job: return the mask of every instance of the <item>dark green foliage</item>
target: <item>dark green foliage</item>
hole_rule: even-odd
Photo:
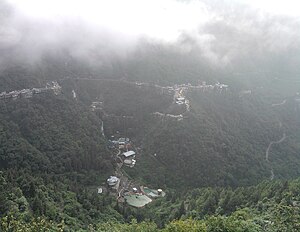
[[[299,231],[299,180],[266,182],[250,187],[270,177],[270,165],[274,170],[276,178],[298,177],[300,161],[299,112],[290,90],[297,90],[298,86],[285,86],[265,79],[238,80],[234,77],[219,77],[218,70],[212,74],[209,67],[198,66],[193,57],[178,57],[176,52],[165,54],[162,47],[150,48],[152,54],[141,52],[135,56],[142,58],[119,63],[106,64],[100,70],[91,70],[88,65],[71,60],[68,67],[64,66],[66,57],[54,60],[46,56],[37,67],[11,67],[2,72],[0,92],[24,88],[43,87],[49,79],[58,79],[63,88],[62,95],[55,96],[51,93],[37,95],[30,99],[19,99],[15,101],[0,101],[0,201],[1,231],[13,231],[12,227],[25,231],[60,231],[62,227],[67,231],[81,230],[98,231],[243,231],[251,232],[268,231]],[[111,135],[118,131],[134,140],[136,146],[141,147],[134,169],[124,169],[136,181],[154,188],[163,188],[167,193],[166,197],[154,201],[141,210],[117,203],[112,196],[96,194],[96,190],[114,170],[111,161],[112,153],[106,149],[106,139],[101,136],[101,118],[104,122],[106,135]],[[212,83],[222,79],[228,82],[231,90],[226,93],[205,93],[192,91],[185,94],[191,102],[191,111],[184,114],[183,121],[154,118],[152,113],[184,113],[182,109],[172,106],[172,96],[164,93],[151,84],[146,87],[139,87],[127,80],[159,83],[164,85],[191,81],[194,85],[200,78]],[[287,140],[272,147],[271,163],[265,162],[265,152],[270,142],[280,139],[284,130],[288,136]],[[88,108],[93,101],[103,101],[103,109],[94,113]],[[281,101],[287,97],[287,104],[279,109],[270,107],[272,103]],[[253,95],[240,97],[238,92],[246,88],[253,88]],[[109,80],[88,80],[100,74],[102,79],[113,78]],[[77,100],[71,98],[73,88],[77,94]],[[115,80],[123,78],[124,72],[128,73],[124,81]],[[282,128],[278,127],[278,121],[282,121]],[[170,61],[168,65],[163,65],[166,60]],[[263,89],[256,85],[264,85]],[[160,58],[155,60],[158,53]]]
[[[129,170],[131,176],[138,178],[142,177],[146,183],[156,186],[170,186],[176,188],[194,188],[200,186],[245,186],[258,183],[262,180],[270,177],[270,164],[274,168],[275,178],[297,177],[299,173],[299,134],[300,120],[299,116],[294,110],[294,104],[283,106],[283,111],[271,107],[271,103],[263,95],[240,97],[235,92],[221,93],[207,93],[193,91],[187,94],[191,104],[191,112],[186,113],[182,121],[164,119],[153,121],[143,142],[144,150],[142,155],[134,170]],[[280,144],[275,144],[270,152],[270,163],[266,162],[265,158],[266,150],[270,142],[280,140],[284,131],[290,136]],[[278,120],[283,123],[280,129]],[[173,174],[176,169],[176,175]]]
[[[65,99],[53,96],[52,94],[43,95],[37,96],[29,100],[25,99],[7,102],[1,101],[1,130],[2,134],[1,139],[2,143],[0,148],[5,149],[0,152],[0,156],[2,168],[10,168],[18,166],[36,171],[47,171],[51,173],[60,173],[68,171],[91,170],[103,169],[108,171],[111,167],[108,161],[109,155],[105,149],[104,142],[100,132],[101,122],[96,116],[90,113],[88,109]]]
[[[110,197],[96,195],[97,188],[113,170],[110,158],[111,154],[106,148],[105,141],[101,134],[101,120],[85,106],[66,99],[63,95],[57,97],[51,93],[37,95],[30,99],[19,99],[15,101],[0,101],[1,110],[0,117],[0,165],[1,171],[0,211],[1,217],[12,214],[26,221],[33,217],[43,216],[58,223],[63,220],[68,227],[76,228],[83,227],[87,223],[104,221],[113,218],[121,218],[119,214],[111,208]]]

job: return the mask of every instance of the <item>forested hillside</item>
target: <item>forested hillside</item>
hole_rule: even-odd
[[[264,182],[256,186],[244,188],[230,189],[232,188],[207,188],[195,189],[183,196],[179,197],[172,197],[159,201],[154,205],[147,207],[141,211],[131,211],[134,216],[139,218],[139,220],[150,219],[152,220],[138,223],[135,219],[126,224],[105,217],[108,213],[106,208],[104,215],[105,221],[97,224],[91,223],[83,231],[111,231],[115,232],[128,231],[134,231],[138,232],[143,231],[199,231],[204,232],[225,231],[258,232],[262,231],[273,232],[294,232],[299,231],[300,227],[299,222],[299,204],[300,200],[299,195],[299,179],[290,182],[282,181]],[[63,221],[50,222],[48,219],[30,219],[24,215],[17,216],[6,216],[1,219],[0,228],[4,231],[11,231],[11,229],[26,231],[48,230],[53,231],[69,231],[70,226]],[[1,183],[3,187],[8,187],[5,179],[1,175]],[[19,204],[23,201],[24,197],[18,200]],[[83,211],[76,211],[80,213],[87,213]]]
[[[8,215],[15,215],[26,220],[34,216],[44,216],[51,220],[58,221],[64,220],[67,225],[82,225],[89,221],[99,220],[104,218],[101,212],[106,211],[105,215],[109,217],[110,203],[110,198],[103,199],[96,194],[96,189],[113,170],[109,152],[106,148],[106,143],[101,134],[101,122],[99,118],[90,112],[89,108],[77,102],[71,101],[61,95],[56,96],[52,93],[44,93],[28,99],[0,100],[1,116],[0,130],[1,134],[0,158],[1,176],[1,189],[0,212],[1,216]],[[117,215],[112,209],[112,215]]]
[[[127,78],[118,77],[119,81],[92,77],[64,76],[65,72],[42,76],[49,72],[29,65],[27,69],[21,68],[7,69],[1,73],[2,82],[1,91],[7,91],[44,87],[48,81],[57,80],[62,87],[61,94],[55,95],[51,92],[37,94],[30,98],[0,100],[1,114],[1,146],[0,159],[2,182],[0,206],[4,232],[8,222],[26,228],[31,220],[35,220],[36,226],[71,229],[88,228],[89,223],[99,230],[111,226],[116,231],[151,228],[155,231],[163,227],[168,231],[177,226],[185,228],[189,225],[204,231],[210,231],[218,225],[224,228],[256,228],[258,232],[267,226],[264,220],[279,223],[282,228],[287,228],[293,223],[278,221],[282,207],[289,212],[297,210],[291,202],[279,204],[286,196],[280,195],[278,199],[269,194],[267,203],[263,211],[259,211],[265,195],[246,195],[255,188],[281,189],[280,185],[274,185],[265,183],[256,187],[236,188],[240,186],[250,186],[271,178],[271,170],[275,179],[295,178],[299,176],[299,105],[296,100],[298,85],[275,83],[268,87],[262,82],[262,86],[256,86],[251,83],[241,83],[221,92],[215,91],[207,92],[191,88],[184,91],[184,95],[189,101],[190,110],[174,105],[174,90],[167,92],[167,87],[153,84],[140,84]],[[114,170],[114,164],[111,159],[112,152],[106,148],[108,139],[117,132],[132,139],[140,150],[135,167],[125,169],[130,178],[153,187],[160,186],[166,190],[167,197],[138,210],[116,202],[110,195],[97,195],[97,189]],[[156,223],[128,224],[118,224],[130,221],[135,218],[140,222],[149,219]],[[101,110],[91,111],[91,103],[101,101]],[[116,219],[118,223],[99,224]],[[275,142],[282,138],[283,134],[287,135],[281,143]],[[269,230],[273,232],[276,224],[271,224]],[[266,161],[266,152],[273,141],[271,147]],[[293,193],[294,197],[292,202],[297,201],[297,193]],[[181,220],[168,224],[171,220],[182,218]],[[184,221],[190,217],[198,221]],[[106,138],[102,134],[102,121]],[[220,188],[200,188],[216,186]],[[279,214],[273,214],[278,208]],[[206,79],[199,79],[196,84]],[[170,81],[164,84],[175,84]],[[46,218],[40,221],[37,217]],[[73,90],[77,94],[74,99]],[[214,83],[214,77],[209,83]]]
[[[254,93],[250,95],[241,97],[233,92],[224,94],[195,92],[186,94],[191,103],[191,111],[184,114],[183,121],[157,120],[143,141],[145,152],[143,157],[135,170],[131,171],[133,175],[141,176],[150,183],[163,183],[167,186],[178,188],[201,186],[236,186],[253,184],[270,177],[272,167],[277,178],[297,177],[299,173],[298,163],[299,159],[299,122],[299,111],[295,111],[296,105],[293,98],[289,99],[285,105],[273,107],[270,100],[266,98],[264,93]],[[272,162],[266,162],[266,151],[271,141],[278,141],[284,133],[288,136],[282,143],[273,145],[269,157]],[[172,174],[175,170],[181,170],[176,175]],[[284,158],[278,154],[285,154]],[[143,172],[146,168],[147,172]]]

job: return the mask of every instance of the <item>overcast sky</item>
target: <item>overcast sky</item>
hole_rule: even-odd
[[[50,20],[53,22],[57,22],[68,19],[79,19],[93,24],[100,27],[127,34],[128,36],[145,35],[168,40],[173,40],[177,38],[182,31],[190,31],[196,29],[213,18],[219,17],[209,7],[209,1],[204,2],[200,0],[183,1],[169,0],[25,0],[7,0],[18,8],[19,13],[37,20]],[[300,2],[293,0],[247,0],[217,1],[213,0],[214,4],[224,5],[224,2],[230,4],[243,4],[262,12],[277,15],[286,15],[296,17],[300,17]]]
[[[202,57],[209,59],[212,63],[226,64],[247,54],[288,51],[294,48],[299,49],[300,27],[300,2],[292,0],[277,1],[257,0],[0,0],[0,4],[7,2],[13,6],[14,10],[7,18],[1,16],[1,7],[0,10],[0,50],[18,46],[19,54],[30,54],[30,58],[38,56],[40,51],[60,45],[67,46],[74,56],[86,58],[91,57],[90,51],[100,50],[104,54],[111,53],[126,54],[135,47],[140,38],[151,38],[157,42],[173,44],[183,51],[190,52],[197,48]]]

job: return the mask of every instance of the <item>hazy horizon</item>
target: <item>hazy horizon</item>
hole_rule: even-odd
[[[178,1],[174,0],[158,1],[139,1],[135,0],[123,1],[91,1],[57,1],[38,1],[0,0],[0,9],[2,21],[1,26],[0,49],[5,56],[1,57],[2,61],[13,52],[13,57],[22,60],[34,62],[43,54],[50,51],[67,51],[73,57],[95,63],[110,57],[128,58],[145,42],[149,44],[161,45],[168,49],[176,50],[177,54],[192,54],[213,65],[224,67],[231,67],[236,61],[259,59],[271,60],[280,56],[287,57],[293,59],[292,63],[299,63],[299,56],[297,52],[290,56],[290,51],[299,51],[300,45],[300,11],[298,12],[297,4],[292,1],[279,2],[239,0],[210,1],[204,0]]]

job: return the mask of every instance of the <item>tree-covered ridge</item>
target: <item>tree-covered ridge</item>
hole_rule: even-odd
[[[121,216],[111,208],[111,197],[104,198],[96,194],[97,188],[113,170],[110,158],[110,154],[106,147],[106,143],[101,133],[101,120],[85,106],[69,100],[62,95],[55,96],[51,92],[28,99],[21,99],[5,101],[0,101],[1,112],[0,133],[0,165],[2,173],[0,209],[1,217],[5,215],[16,214],[26,219],[37,216],[43,216],[55,221],[65,220],[65,224],[74,226],[83,225],[89,221],[102,220],[111,214],[117,218]]]
[[[21,167],[27,169],[31,169],[56,173],[61,173],[67,171],[72,171],[96,169],[103,168],[107,170],[111,168],[109,162],[104,161],[110,159],[105,147],[105,142],[101,135],[101,121],[86,108],[71,101],[66,100],[64,97],[55,96],[50,93],[29,99],[22,99],[14,101],[0,101],[1,114],[2,148],[1,164],[2,168]],[[45,164],[39,164],[35,167],[37,161],[40,160]],[[26,157],[27,155],[32,157],[35,153],[36,159]],[[25,162],[31,162],[27,167]],[[16,164],[11,163],[16,161]]]
[[[274,93],[255,92],[247,96],[241,96],[239,92],[231,91],[224,93],[210,93],[198,91],[191,91],[186,94],[191,106],[191,111],[183,114],[183,120],[153,120],[152,125],[147,132],[143,141],[144,155],[137,164],[135,170],[128,170],[133,176],[141,177],[149,183],[162,184],[178,188],[201,186],[231,186],[250,185],[271,177],[271,170],[274,169],[275,178],[298,177],[299,173],[299,140],[299,130],[300,124],[299,111],[293,97],[288,98],[285,105],[272,108],[272,104],[276,98]],[[267,161],[266,152],[270,143],[281,139],[285,132],[287,138],[280,143],[275,143],[272,147]],[[267,94],[273,95],[274,99],[267,98]],[[173,174],[176,169],[176,175]]]
[[[248,95],[239,95],[241,89],[233,89],[223,94],[212,92],[208,93],[193,91],[187,92],[186,97],[191,101],[191,110],[183,114],[183,120],[170,120],[155,117],[154,112],[175,114],[171,96],[162,92],[153,85],[143,88],[127,80],[94,80],[75,78],[61,78],[60,83],[63,87],[62,94],[57,96],[50,93],[36,96],[30,99],[18,99],[14,101],[0,101],[0,168],[1,172],[0,213],[2,218],[3,231],[10,222],[13,227],[31,230],[44,227],[54,231],[64,226],[64,230],[81,230],[118,231],[157,231],[162,230],[177,231],[214,231],[215,227],[222,231],[265,231],[298,231],[297,223],[299,210],[297,203],[299,194],[293,190],[298,188],[297,182],[267,182],[255,187],[235,188],[242,185],[248,186],[270,178],[270,167],[274,169],[275,179],[299,177],[299,107],[292,96],[268,89],[257,88]],[[110,135],[117,130],[133,139],[141,151],[134,169],[126,170],[130,177],[153,188],[159,186],[167,191],[166,199],[160,199],[139,210],[118,203],[111,196],[97,194],[96,189],[113,171],[110,152],[106,147],[106,139],[100,134],[103,120],[105,132]],[[4,84],[1,88],[7,90],[44,86],[43,78],[29,76],[30,71],[13,69],[19,75],[15,76],[9,71],[3,76]],[[271,141],[278,141],[285,132],[288,138],[281,143],[272,145],[268,164],[265,159],[266,150]],[[93,101],[103,101],[103,112],[92,112],[90,106]],[[286,98],[285,104],[273,107],[272,103],[281,103]],[[134,120],[128,122],[122,120],[128,116]],[[77,98],[73,100],[72,89],[77,93]],[[135,218],[140,223],[122,224],[129,223]],[[197,188],[211,185],[211,188]],[[23,71],[27,76],[20,76]],[[35,70],[37,74],[43,73]]]
[[[178,114],[171,101],[172,96],[161,91],[153,85],[146,87],[141,87],[130,81],[80,79],[68,79],[61,81],[67,96],[71,97],[71,90],[75,90],[78,100],[88,104],[95,100],[102,101],[104,111],[110,115],[104,118],[105,128],[109,135],[116,131],[120,131],[137,140],[144,150],[143,155],[135,170],[128,170],[133,176],[154,185],[162,185],[175,187],[215,185],[227,185],[236,186],[253,184],[270,177],[270,167],[278,169],[276,175],[281,178],[288,177],[297,177],[298,170],[296,166],[284,172],[281,167],[286,167],[288,162],[298,162],[297,153],[299,146],[297,142],[297,128],[299,128],[299,119],[294,111],[295,104],[293,97],[289,98],[284,108],[278,109],[272,107],[272,103],[280,100],[285,95],[279,92],[277,84],[265,89],[253,85],[254,90],[248,95],[241,94],[242,90],[234,88],[222,93],[214,92],[204,92],[200,90],[190,90],[185,94],[191,103],[191,111],[184,113],[183,121],[171,120],[165,120],[155,117],[154,112]],[[266,162],[265,154],[269,143],[281,137],[285,130],[290,136],[279,146],[285,146],[290,158],[281,160],[281,164]],[[113,119],[113,114],[118,117],[129,116],[131,120]],[[279,145],[273,147],[271,161],[275,157]],[[172,175],[173,170],[181,170],[176,176]],[[278,127],[280,120],[282,125]]]
[[[300,227],[299,221],[300,209],[299,205],[300,201],[300,180],[298,179],[289,182],[285,181],[280,181],[264,182],[256,186],[248,187],[243,187],[234,189],[228,188],[204,188],[192,190],[185,196],[173,199],[163,199],[155,206],[150,205],[148,209],[138,210],[135,213],[142,215],[148,220],[138,223],[134,220],[124,224],[112,217],[106,218],[106,222],[87,222],[79,227],[83,231],[110,231],[114,232],[123,231],[199,231],[208,232],[216,231],[225,232],[229,231],[256,232],[264,231],[273,232],[280,232],[299,231]],[[22,228],[26,231],[33,231],[38,228],[43,231],[47,230],[52,231],[69,231],[69,229],[74,228],[66,223],[67,219],[61,218],[51,222],[47,219],[26,217],[18,212],[14,212],[13,215],[2,217],[0,225],[3,231],[16,231],[11,228]],[[158,224],[165,216],[170,217],[162,224]],[[77,217],[85,212],[77,211]],[[3,185],[3,177],[1,177],[1,182]],[[174,212],[171,215],[167,212]]]
[[[74,79],[69,78],[61,81],[63,87],[66,95],[69,97],[73,88],[78,94],[78,99],[86,104],[92,104],[90,103],[97,100],[103,102],[103,106],[107,114],[114,114],[118,116],[133,116],[139,119],[149,114],[157,111],[161,111],[168,107],[172,102],[172,95],[166,95],[158,88],[150,84],[146,86],[138,86],[135,82],[123,80],[115,80],[87,79]]]

